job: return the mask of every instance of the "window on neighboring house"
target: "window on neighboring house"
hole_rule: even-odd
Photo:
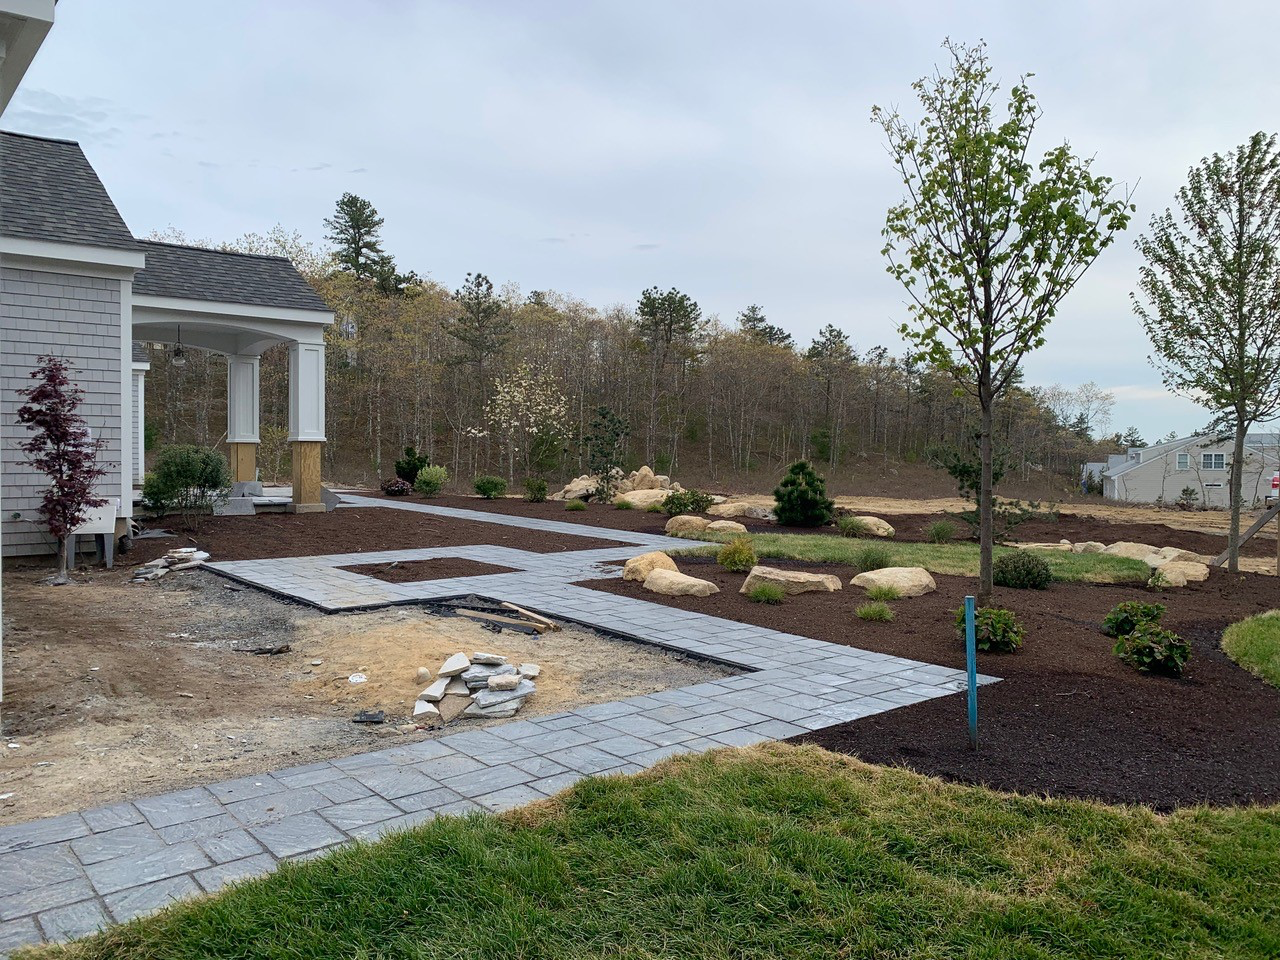
[[[1176,469],[1180,471],[1189,470],[1190,468],[1190,453],[1178,453],[1176,456]]]
[[[1225,453],[1202,453],[1202,469],[1207,470],[1221,470],[1225,469]]]

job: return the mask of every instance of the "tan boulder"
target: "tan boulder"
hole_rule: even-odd
[[[644,589],[667,596],[688,596],[705,597],[719,592],[719,588],[713,583],[675,571],[659,568],[652,571],[643,582]]]
[[[896,588],[902,597],[915,597],[936,591],[936,583],[928,571],[921,567],[890,567],[858,574],[851,580],[852,585],[867,589],[879,586],[886,586]]]
[[[1072,553],[1083,554],[1101,553],[1105,547],[1104,543],[1093,541],[1087,541],[1072,544]]]
[[[654,569],[663,569],[678,572],[678,567],[669,555],[660,551],[653,551],[632,558],[626,561],[623,570],[623,580],[635,580],[643,582]]]
[[[665,525],[665,530],[668,534],[691,533],[700,533],[707,529],[710,522],[701,517],[685,514],[670,518]]]
[[[1162,582],[1162,586],[1181,587],[1186,586],[1188,582],[1197,582],[1206,580],[1209,575],[1209,567],[1203,563],[1183,561],[1169,561],[1158,568],[1157,572]]]
[[[748,531],[745,525],[739,522],[732,520],[722,519],[709,522],[705,528],[706,532],[723,533],[729,533],[746,534]]]
[[[634,489],[639,490],[647,490],[662,489],[663,486],[649,466],[644,465],[631,476],[631,481]]]
[[[1153,566],[1162,566],[1169,562],[1188,562],[1200,564],[1204,563],[1205,557],[1192,551],[1174,547],[1164,547],[1155,553],[1159,559],[1159,563],[1152,563]]]
[[[872,516],[859,516],[855,518],[863,523],[867,527],[867,532],[876,537],[891,538],[895,536],[895,531],[894,527],[882,519]]]
[[[1151,555],[1157,553],[1157,548],[1149,545],[1125,541],[1121,541],[1105,546],[1101,552],[1105,554],[1124,557],[1146,561]]]
[[[1047,543],[1011,543],[1007,545],[1017,549],[1024,549],[1069,552],[1073,552],[1073,545],[1069,542]]]
[[[583,475],[572,480],[559,491],[548,495],[548,499],[558,501],[573,499],[582,499],[590,495],[596,488],[598,481],[596,477],[589,475]]]
[[[839,578],[833,575],[808,573],[803,571],[783,570],[761,565],[757,565],[752,568],[739,592],[743,594],[749,593],[758,586],[771,585],[780,587],[788,596],[807,592],[834,592],[842,589],[842,584]]]
[[[773,519],[772,511],[765,507],[742,502],[724,502],[710,507],[706,511],[708,515],[729,519],[730,518],[744,517],[761,520],[769,520]]]
[[[638,509],[646,509],[656,503],[664,501],[671,491],[654,489],[648,490],[641,490],[637,489],[614,498],[615,503],[621,499],[629,502]]]

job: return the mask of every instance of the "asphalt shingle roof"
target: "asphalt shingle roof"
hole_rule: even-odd
[[[82,244],[97,247],[134,251],[138,245],[78,143],[0,131],[0,235],[16,239]]]
[[[135,295],[181,298],[206,301],[310,310],[329,311],[326,304],[288,259],[281,257],[245,254],[151,241],[139,241],[139,246],[146,258],[145,267],[134,276],[133,291]]]

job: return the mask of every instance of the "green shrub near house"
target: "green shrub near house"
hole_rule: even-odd
[[[226,457],[217,450],[193,445],[171,445],[161,449],[156,456],[153,468],[145,477],[142,488],[143,506],[158,514],[174,511],[182,514],[188,524],[192,524],[197,516],[210,512],[215,504],[228,498],[232,484],[232,478]]]
[[[814,527],[823,526],[831,521],[835,505],[826,495],[824,481],[809,462],[801,460],[792,464],[774,492],[775,502],[774,512],[778,523],[785,526]]]
[[[473,485],[476,493],[486,499],[493,500],[505,495],[507,486],[506,481],[500,477],[488,475],[484,475],[474,478]]]
[[[446,468],[438,465],[425,466],[420,469],[414,480],[414,490],[423,496],[432,496],[440,492],[449,480],[449,475]]]

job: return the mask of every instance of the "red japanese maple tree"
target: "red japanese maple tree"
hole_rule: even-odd
[[[101,506],[108,501],[94,494],[94,485],[108,474],[106,465],[97,462],[103,440],[93,438],[83,417],[77,412],[85,393],[70,380],[68,361],[52,356],[38,357],[40,365],[30,373],[33,385],[18,391],[27,401],[17,412],[18,421],[33,434],[19,446],[29,456],[26,462],[49,477],[51,482],[38,511],[50,532],[59,541],[59,572],[53,583],[67,583],[71,560],[68,539],[71,533],[86,520],[90,509]]]

